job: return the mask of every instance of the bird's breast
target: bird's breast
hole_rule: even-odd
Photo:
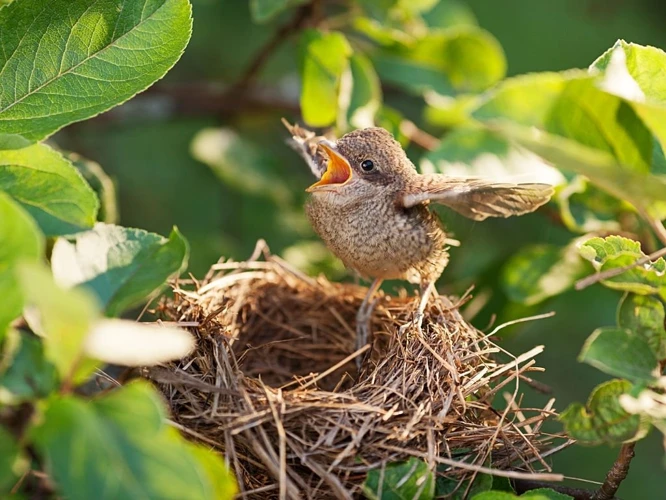
[[[331,202],[327,197],[312,196],[306,206],[306,213],[314,229],[333,253],[348,267],[354,269],[364,277],[390,279],[406,279],[417,282],[424,278],[428,279],[433,275],[439,275],[446,264],[445,234],[438,219],[424,205],[405,210],[397,206],[391,201],[366,200],[342,206]]]

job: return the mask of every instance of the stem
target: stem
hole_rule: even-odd
[[[429,151],[433,151],[439,147],[440,140],[419,128],[416,124],[408,120],[403,120],[400,124],[400,131],[413,142],[423,148]]]
[[[247,88],[251,85],[258,75],[263,67],[271,56],[279,46],[288,39],[290,35],[296,31],[312,16],[315,9],[315,2],[311,2],[298,9],[291,20],[276,31],[274,35],[258,52],[243,73],[239,79],[229,90],[229,94],[244,93]]]
[[[609,500],[613,499],[621,483],[626,477],[628,473],[631,461],[635,455],[634,451],[635,443],[627,443],[622,446],[615,462],[607,474],[605,481],[592,498],[594,500]]]
[[[578,281],[575,286],[575,290],[581,290],[593,284],[603,280],[608,279],[621,274],[633,268],[647,263],[666,255],[666,247],[665,247],[651,254],[639,259],[633,263],[623,267],[610,269],[587,277]]]

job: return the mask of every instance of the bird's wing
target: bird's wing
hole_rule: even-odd
[[[553,193],[553,187],[547,184],[535,183],[514,184],[508,183],[496,183],[491,181],[475,178],[461,178],[449,177],[442,174],[425,174],[417,177],[417,181],[411,184],[409,190],[402,194],[401,202],[407,208],[430,201],[444,205],[471,219],[479,221],[491,217],[507,217],[531,212],[548,202]]]
[[[321,149],[317,146],[320,142],[325,141],[331,143],[325,136],[318,136],[312,131],[303,128],[296,124],[292,125],[283,117],[282,122],[292,136],[287,142],[306,162],[310,168],[312,172],[318,179],[321,178],[326,169],[326,164],[327,158],[323,155]]]

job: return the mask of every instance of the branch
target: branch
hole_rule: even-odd
[[[594,500],[609,500],[613,499],[621,483],[626,477],[628,473],[631,461],[635,455],[634,451],[635,443],[628,443],[621,446],[618,457],[608,473],[604,482],[592,498]]]
[[[651,254],[637,260],[633,263],[619,268],[614,268],[591,275],[578,281],[575,285],[575,290],[581,290],[595,283],[620,275],[626,271],[655,260],[666,255],[666,247],[665,247]]]
[[[303,26],[310,17],[314,15],[315,11],[315,2],[311,2],[299,8],[291,20],[276,31],[274,35],[258,52],[243,73],[239,79],[229,90],[229,94],[243,94],[253,82],[275,50],[295,32]]]
[[[400,124],[400,131],[413,142],[426,150],[431,151],[437,149],[440,144],[440,140],[419,128],[412,122],[408,120],[402,120]]]
[[[547,488],[571,497],[575,500],[589,500],[593,499],[596,492],[592,490],[562,486],[557,486],[547,482],[528,480],[521,480],[517,479],[512,481],[513,486],[517,494],[520,495],[531,490],[543,488]]]

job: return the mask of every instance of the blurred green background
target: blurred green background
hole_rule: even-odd
[[[194,0],[194,30],[192,40],[181,61],[163,82],[121,107],[98,118],[68,127],[54,138],[58,145],[99,162],[117,184],[121,224],[166,234],[175,223],[191,243],[190,272],[199,277],[221,256],[246,259],[259,238],[265,239],[274,253],[279,253],[309,272],[325,271],[334,279],[350,279],[338,263],[322,248],[303,216],[304,189],[313,181],[306,166],[285,143],[287,135],[279,119],[299,120],[297,58],[294,38],[281,45],[258,76],[257,86],[242,99],[230,99],[223,89],[239,79],[257,52],[289,17],[288,13],[261,27],[251,22],[247,1],[235,0]],[[539,362],[547,371],[537,377],[552,387],[560,410],[573,401],[583,401],[595,386],[608,378],[592,367],[574,362],[583,342],[596,327],[613,324],[618,296],[598,286],[579,292],[570,292],[531,308],[510,303],[497,283],[505,260],[525,244],[538,242],[563,244],[569,239],[566,232],[542,213],[515,219],[474,223],[444,212],[442,216],[464,246],[453,250],[451,262],[438,286],[442,292],[461,293],[472,284],[489,299],[473,322],[484,330],[495,314],[498,321],[554,310],[556,317],[502,330],[504,346],[516,353],[542,343],[547,347]],[[529,0],[468,0],[465,12],[499,40],[508,59],[508,74],[586,67],[619,38],[666,49],[666,3],[653,0],[565,0],[536,2]],[[656,433],[638,444],[630,474],[618,493],[622,499],[666,499],[666,476],[660,439]],[[603,446],[595,448],[574,447],[554,457],[554,469],[569,476],[601,481],[616,455],[616,450]],[[417,123],[422,124],[422,102],[386,88],[384,100]],[[547,397],[528,392],[528,401],[543,405]],[[410,146],[409,154],[415,162],[422,151]]]

